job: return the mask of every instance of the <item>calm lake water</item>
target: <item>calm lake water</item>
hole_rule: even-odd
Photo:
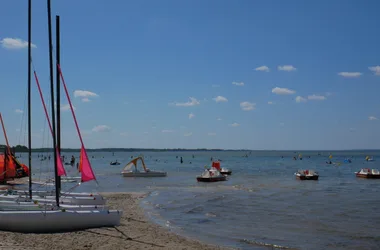
[[[233,152],[144,152],[146,166],[153,170],[163,170],[168,172],[168,176],[161,178],[123,178],[120,173],[124,165],[129,161],[131,156],[138,156],[137,152],[115,152],[114,156],[109,152],[88,153],[99,182],[84,183],[75,191],[122,191],[142,191],[151,194],[141,203],[150,219],[182,235],[193,237],[206,242],[246,249],[380,249],[380,180],[371,180],[356,178],[354,172],[364,167],[379,168],[377,158],[380,162],[380,151],[350,151],[332,152],[334,162],[342,162],[340,166],[325,164],[330,152],[301,152],[304,160],[292,160],[300,153],[273,151]],[[202,172],[205,165],[210,165],[211,156],[222,160],[221,165],[234,171],[227,181],[215,183],[197,183],[196,176]],[[34,179],[53,176],[52,161],[40,161],[36,152],[33,156]],[[295,179],[294,172],[299,169],[313,169],[319,172],[321,178],[317,181],[300,181]],[[76,168],[65,166],[69,175],[77,175]],[[367,163],[364,159],[367,154],[373,156],[375,161]],[[123,164],[117,166],[109,166],[110,161],[117,160]],[[343,163],[346,157],[352,157],[352,163]],[[21,161],[27,162],[26,154],[22,154]],[[69,159],[73,153],[62,153]],[[184,163],[180,164],[180,156],[184,158]],[[79,160],[79,152],[73,155]]]

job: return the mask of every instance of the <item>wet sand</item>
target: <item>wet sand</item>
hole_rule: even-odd
[[[106,228],[90,229],[82,231],[66,233],[44,234],[26,234],[6,232],[0,231],[0,249],[102,249],[112,250],[117,249],[196,249],[204,250],[227,249],[222,247],[208,245],[195,240],[186,238],[175,234],[164,228],[149,221],[144,214],[143,210],[139,205],[139,200],[143,198],[145,194],[141,193],[102,193],[107,199],[107,203],[111,208],[123,210],[123,215],[121,221],[121,225],[115,228]]]

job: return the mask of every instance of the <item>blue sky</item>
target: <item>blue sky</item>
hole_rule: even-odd
[[[52,21],[57,13],[61,18],[61,65],[71,95],[85,143],[88,148],[111,147],[177,148],[316,149],[335,149],[380,148],[380,80],[380,37],[378,33],[380,1],[224,1],[220,0],[166,1],[72,1],[52,1]],[[27,1],[1,1],[0,14],[0,64],[1,108],[11,144],[26,143],[26,133],[27,50],[25,41],[27,37]],[[33,1],[33,59],[46,99],[49,99],[49,73],[46,1]],[[33,80],[32,122],[33,147],[52,145],[36,86]],[[80,147],[70,112],[62,109],[62,147]],[[66,97],[62,94],[62,106],[67,105]],[[0,143],[5,143],[1,136]]]

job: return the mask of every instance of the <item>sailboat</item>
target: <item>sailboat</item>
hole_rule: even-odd
[[[25,165],[20,163],[14,156],[11,152],[4,124],[3,118],[0,112],[0,120],[3,130],[6,142],[6,152],[2,155],[0,155],[0,172],[4,173],[0,175],[0,180],[7,180],[15,178],[20,178],[28,176],[29,170]],[[2,190],[0,198],[0,209],[3,209],[5,204],[8,208],[11,204],[17,206],[19,202],[30,203],[31,207],[35,207],[36,203],[44,203],[49,204],[55,197],[51,194],[39,192],[34,194],[39,198],[35,198],[32,203],[27,195],[27,191],[21,192],[15,192],[7,190]],[[94,205],[94,207],[101,205],[105,205],[105,200],[102,196],[98,195],[86,194],[77,193],[77,196],[72,196],[68,193],[68,194],[60,195],[64,198],[60,200],[61,204],[70,204],[71,208],[73,208],[72,204],[73,205]],[[27,204],[24,204],[24,208]]]
[[[102,196],[98,194],[92,195],[81,194],[80,196],[73,196],[69,193],[65,193],[60,201],[60,204],[81,205],[105,205],[106,201]],[[36,202],[49,204],[54,202],[55,197],[52,192],[48,193],[41,193],[35,194],[36,197],[32,200],[28,197],[23,197],[22,193],[11,192],[0,195],[0,207],[1,205],[1,201],[32,202]],[[36,72],[34,70],[34,74],[39,92],[51,133],[52,133],[53,139],[55,134],[54,123],[51,123],[49,117],[41,89]],[[96,178],[92,170],[89,161],[85,161],[81,160],[81,164],[85,163],[87,167],[85,171],[87,171],[86,175],[82,176],[82,182],[89,181]],[[65,175],[65,172],[58,150],[54,150],[54,158],[58,168],[57,173],[59,175]],[[84,148],[82,139],[81,138],[82,143],[81,158],[83,159],[86,153]],[[60,187],[60,181],[58,176],[57,188],[59,191]],[[76,115],[73,113],[74,119]],[[77,127],[79,135],[79,128]],[[68,99],[70,97],[67,95]],[[51,107],[54,109],[54,106]]]
[[[16,178],[20,178],[27,177],[29,174],[29,170],[27,166],[19,162],[11,151],[11,149],[9,145],[8,139],[5,128],[4,123],[1,112],[0,115],[0,120],[4,135],[6,143],[6,147],[4,153],[0,155],[0,182],[3,183],[9,184],[8,182],[13,180]]]
[[[66,84],[65,85],[60,65],[60,33],[59,16],[56,16],[56,38],[57,46],[56,50],[57,70],[57,75],[56,80],[57,84],[56,88],[57,104],[57,146],[56,151],[58,152],[57,157],[58,164],[61,174],[66,173],[60,160],[60,141],[61,137],[60,126],[60,80],[62,79],[64,84],[66,95],[70,103],[72,112],[76,125],[77,125],[75,116],[67,89]],[[69,192],[60,192],[61,196],[63,196],[65,200],[63,204],[71,203],[69,204],[87,205],[104,205],[106,201],[99,193]],[[34,195],[43,199],[54,199],[54,191],[42,190],[35,190],[31,191],[25,190],[0,190],[0,203],[3,198],[2,198],[1,194],[6,194],[9,196],[5,199],[10,200],[12,194],[14,199],[18,199],[25,196],[29,193],[29,196]],[[58,176],[58,188],[61,189],[61,182],[76,182],[81,179],[83,183],[83,178],[87,181],[90,180],[87,176],[92,173],[85,173],[85,177],[73,177]],[[30,182],[46,186],[55,185],[55,181],[47,181],[41,182],[31,181],[31,177],[29,181]],[[38,88],[40,92],[41,100],[44,106],[44,101],[36,73],[34,72]],[[82,140],[78,126],[76,127],[81,141],[82,147],[84,148],[83,140]],[[81,157],[82,163],[89,165],[89,162],[83,162],[83,150],[81,150]],[[51,132],[55,134],[54,123],[50,128]],[[49,120],[45,105],[44,107],[47,118]],[[71,202],[67,200],[73,197]],[[29,182],[29,188],[30,190],[31,185]],[[89,172],[92,172],[91,166]],[[87,158],[88,160],[87,153],[85,153]]]
[[[50,210],[40,210],[32,211],[19,209],[19,210],[0,211],[0,230],[29,233],[60,232],[78,230],[97,227],[112,226],[119,225],[122,211],[103,209],[76,210],[60,208],[60,192],[57,179],[59,173],[58,168],[58,162],[55,161],[56,195],[56,206],[60,209]],[[28,135],[29,153],[29,165],[31,169],[31,122],[30,109],[31,65],[31,0],[28,0],[28,71],[29,75],[28,80],[28,100],[29,106],[28,125],[29,137]],[[51,15],[50,0],[47,0],[48,8],[49,32],[50,72],[51,88],[53,84],[52,71]],[[31,178],[29,183],[30,187],[29,192],[30,198],[32,198]],[[54,125],[54,106],[52,106],[52,112],[53,116],[52,121]],[[53,132],[53,146],[56,147],[55,139],[55,135]],[[52,97],[52,103],[54,103],[53,92],[53,88],[51,89]],[[57,151],[55,151],[55,160],[57,159]],[[85,168],[89,166],[84,165]]]

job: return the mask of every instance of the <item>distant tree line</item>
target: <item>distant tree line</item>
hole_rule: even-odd
[[[168,152],[189,151],[240,151],[244,149],[236,150],[211,149],[201,148],[195,149],[173,148],[162,149],[148,148],[100,148],[96,149],[87,149],[88,152],[148,152],[146,151],[153,152]],[[11,148],[13,152],[28,152],[28,147],[26,146],[21,145],[17,145],[12,147]],[[53,152],[52,148],[32,148],[32,152]],[[76,152],[80,151],[80,149],[68,148],[62,148],[61,151],[64,152]],[[0,151],[4,151],[6,147],[6,145],[4,145],[0,144]]]
[[[28,147],[21,145],[18,145],[11,147],[11,151],[16,152],[14,151],[19,152],[26,152],[28,151]],[[4,145],[0,144],[0,151],[4,151],[6,149],[6,145]]]

